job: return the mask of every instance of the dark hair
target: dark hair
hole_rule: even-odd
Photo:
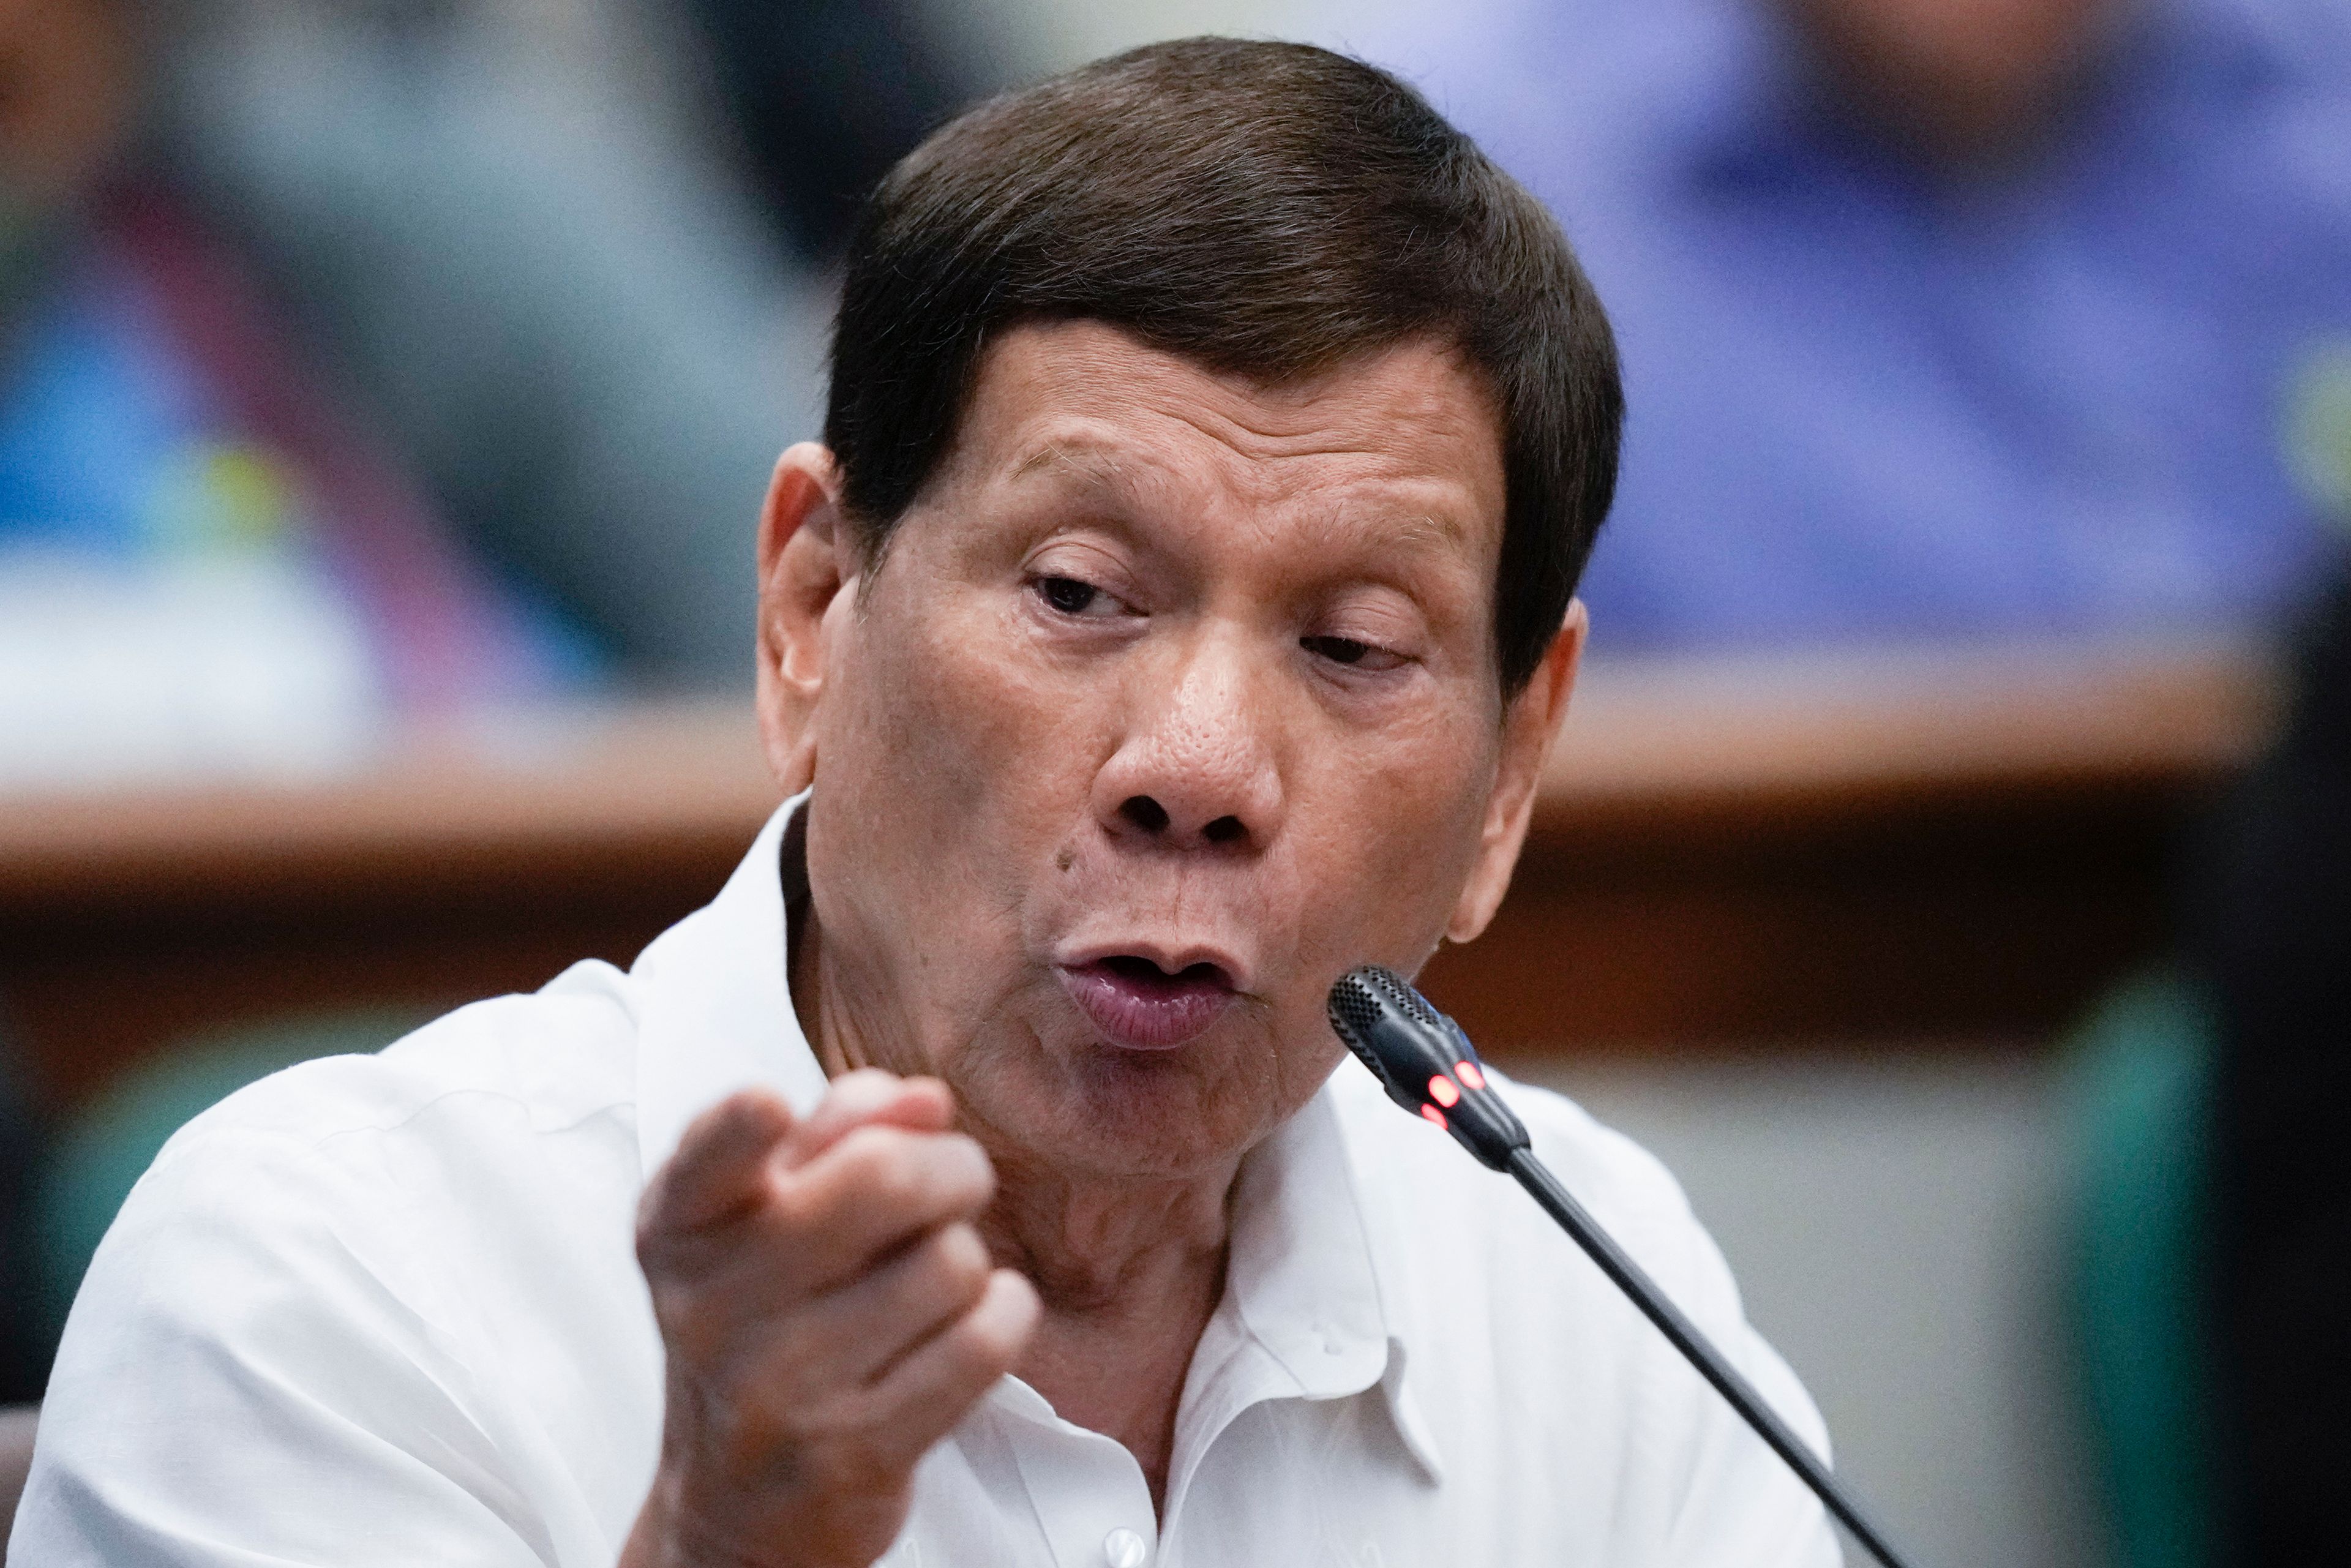
[[[1447,339],[1487,384],[1499,415],[1508,502],[1495,595],[1498,665],[1505,691],[1520,690],[1558,629],[1614,487],[1623,401],[1614,340],[1595,296],[1547,211],[1412,89],[1373,66],[1306,45],[1198,38],[1137,48],[978,106],[933,135],[890,172],[869,203],[851,245],[834,340],[826,438],[842,470],[845,511],[872,555],[946,457],[989,338],[1026,320],[1093,319],[1212,370],[1278,385],[1423,334]]]

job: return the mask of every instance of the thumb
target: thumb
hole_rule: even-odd
[[[641,1202],[640,1217],[650,1232],[665,1233],[694,1230],[729,1217],[755,1198],[766,1180],[770,1158],[795,1127],[791,1110],[780,1097],[764,1089],[734,1093],[702,1113],[687,1127],[674,1153],[653,1176]]]

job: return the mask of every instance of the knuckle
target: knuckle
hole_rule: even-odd
[[[971,1374],[993,1375],[1013,1364],[1026,1337],[1025,1327],[1006,1315],[973,1312],[951,1331],[956,1361]]]
[[[976,1205],[983,1204],[994,1195],[996,1176],[992,1162],[977,1141],[964,1134],[943,1134],[939,1142],[949,1153],[951,1173],[958,1199]]]
[[[937,1269],[954,1298],[967,1301],[977,1298],[985,1289],[991,1273],[992,1260],[986,1246],[971,1225],[959,1223],[942,1230],[933,1244]]]
[[[788,1237],[800,1236],[822,1225],[826,1219],[826,1195],[812,1182],[789,1176],[775,1180],[766,1200],[767,1223]]]
[[[893,1208],[904,1207],[919,1200],[924,1184],[921,1169],[906,1135],[893,1129],[866,1126],[848,1135],[841,1145],[845,1173],[862,1197],[870,1202]]]

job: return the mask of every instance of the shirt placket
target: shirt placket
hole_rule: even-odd
[[[1147,1568],[1158,1560],[1157,1521],[1147,1482],[1136,1460],[1122,1444],[1059,1418],[1035,1391],[1015,1385],[996,1396],[1003,1432],[1057,1568]]]

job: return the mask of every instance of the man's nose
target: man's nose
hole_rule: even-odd
[[[1095,802],[1102,825],[1114,837],[1151,841],[1172,848],[1263,849],[1279,829],[1285,800],[1275,727],[1279,706],[1243,650],[1226,638],[1204,638],[1130,687],[1131,727],[1095,780]]]

